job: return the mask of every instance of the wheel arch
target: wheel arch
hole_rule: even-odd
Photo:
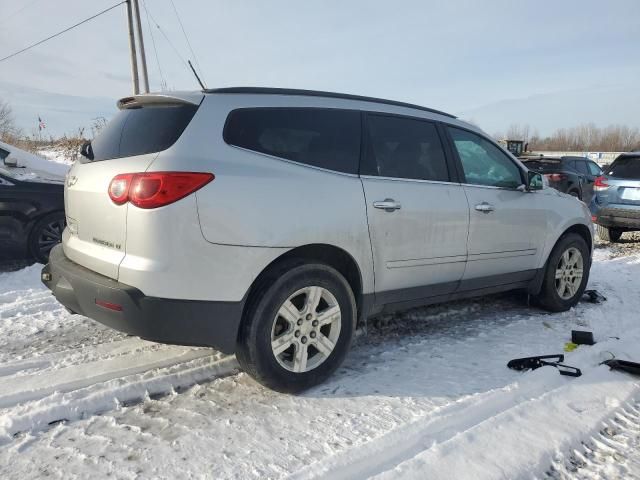
[[[563,233],[559,236],[554,245],[558,243],[559,240],[565,236],[570,233],[575,233],[579,235],[584,239],[587,244],[590,254],[593,250],[593,235],[591,229],[583,224],[574,224],[566,229]]]
[[[593,235],[589,227],[581,223],[575,223],[567,227],[566,227],[553,243],[546,253],[544,264],[539,270],[528,289],[528,293],[535,295],[539,293],[542,287],[542,283],[551,253],[561,239],[567,235],[573,233],[577,234],[585,240],[590,254],[593,252]]]
[[[260,289],[269,281],[297,263],[312,261],[320,262],[334,268],[344,276],[352,290],[356,303],[358,318],[362,318],[363,304],[363,280],[361,270],[353,256],[344,249],[328,244],[309,244],[302,246],[296,247],[284,253],[275,259],[265,267],[252,283],[245,296],[245,302],[242,315],[243,321],[246,313],[250,309],[251,300]]]

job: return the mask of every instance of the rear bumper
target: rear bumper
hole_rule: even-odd
[[[51,252],[49,262],[42,270],[42,281],[50,289],[57,300],[71,311],[81,314],[117,330],[149,340],[164,343],[213,347],[226,353],[235,352],[237,335],[241,319],[244,302],[223,302],[167,299],[147,296],[137,289],[104,276],[83,267],[68,259],[63,252],[62,246],[58,245]],[[109,305],[110,307],[100,305],[96,302]]]
[[[596,224],[606,227],[635,229],[640,230],[640,209],[606,208],[602,208],[596,211]]]

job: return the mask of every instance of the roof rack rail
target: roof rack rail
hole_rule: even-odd
[[[371,97],[348,94],[321,91],[298,89],[277,88],[263,87],[226,87],[227,88],[204,89],[203,93],[234,94],[263,94],[280,95],[303,96],[332,98],[370,102],[409,108],[425,111],[438,114],[452,118],[458,118],[451,114],[437,110],[413,104],[402,102]]]

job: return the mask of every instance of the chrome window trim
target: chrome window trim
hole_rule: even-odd
[[[474,187],[478,188],[491,189],[503,190],[512,191],[516,191],[520,192],[521,190],[518,188],[523,186],[525,184],[522,184],[518,187],[512,188],[508,187],[504,187],[487,185],[482,185],[466,183],[461,183],[462,186]]]
[[[457,182],[447,181],[443,181],[420,179],[407,178],[397,177],[389,177],[370,175],[360,175],[360,178],[364,179],[381,180],[401,181],[405,182],[422,183],[432,184],[455,185],[459,186],[463,184]]]

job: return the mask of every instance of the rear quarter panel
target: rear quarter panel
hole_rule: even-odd
[[[263,106],[295,106],[328,107],[321,99],[259,96],[208,95],[192,122],[178,142],[170,149],[160,154],[148,170],[155,171],[182,169],[191,171],[214,172],[215,180],[196,192],[198,212],[202,233],[208,242],[220,245],[289,249],[310,244],[328,244],[343,249],[352,256],[360,267],[364,293],[373,292],[373,270],[365,201],[361,181],[357,175],[348,175],[311,167],[228,145],[223,140],[223,130],[228,113],[235,108]]]

